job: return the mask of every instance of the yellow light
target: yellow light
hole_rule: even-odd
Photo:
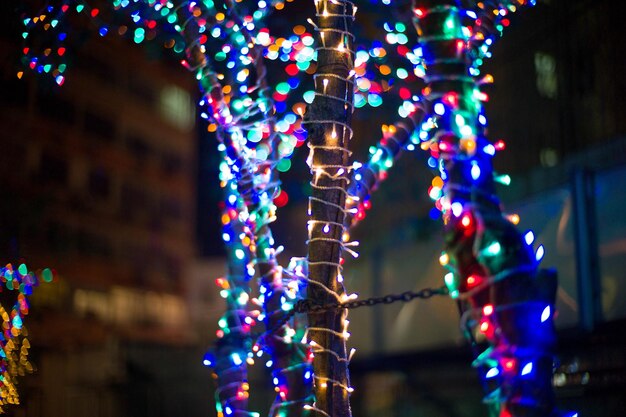
[[[512,224],[517,225],[519,224],[520,220],[520,216],[517,214],[512,214],[508,216],[508,219]]]

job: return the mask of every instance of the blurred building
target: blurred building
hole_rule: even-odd
[[[116,416],[205,415],[210,405],[204,390],[209,389],[208,373],[199,366],[202,356],[186,300],[189,288],[184,278],[194,269],[195,250],[196,164],[197,132],[195,125],[195,80],[176,64],[147,59],[144,51],[113,35],[104,39],[93,36],[77,47],[62,88],[49,78],[27,73],[18,80],[19,47],[9,35],[0,39],[1,80],[0,85],[0,120],[2,143],[0,158],[0,255],[3,262],[25,262],[32,268],[50,267],[56,270],[55,283],[38,287],[26,325],[31,332],[33,362],[39,370],[20,384],[23,406],[15,410],[17,416]]]

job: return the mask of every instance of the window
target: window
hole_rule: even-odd
[[[557,97],[558,89],[558,82],[556,72],[556,61],[554,57],[548,54],[537,52],[535,56],[536,84],[540,95],[547,98],[554,99]]]

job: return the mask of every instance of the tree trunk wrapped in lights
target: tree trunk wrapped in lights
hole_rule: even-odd
[[[502,213],[495,195],[494,175],[491,159],[497,149],[485,137],[485,119],[481,102],[484,97],[478,88],[477,75],[486,49],[480,41],[497,25],[497,18],[481,22],[476,12],[462,10],[458,0],[414,0],[415,14],[427,86],[424,94],[431,110],[424,128],[432,139],[422,144],[438,161],[443,187],[438,204],[443,213],[446,248],[439,261],[451,271],[445,278],[451,295],[458,300],[462,313],[461,320],[467,336],[477,348],[486,345],[474,361],[489,393],[485,399],[494,414],[503,417],[546,417],[555,413],[551,383],[554,343],[553,309],[556,291],[556,276],[554,272],[538,270],[538,262],[543,255],[543,246],[534,253],[530,239],[525,238]],[[507,4],[488,2],[478,4],[490,9],[480,11],[480,15],[504,15],[510,10]],[[474,27],[482,28],[471,38],[471,31],[461,23],[468,17],[474,17]]]
[[[318,64],[315,76],[315,99],[309,107],[305,116],[310,152],[308,162],[313,176],[312,189],[309,205],[309,238],[308,257],[309,269],[308,298],[317,303],[324,304],[345,299],[341,275],[342,251],[345,247],[344,234],[345,203],[349,178],[349,142],[352,136],[351,121],[353,109],[353,99],[354,37],[352,29],[356,6],[347,0],[316,0],[316,8],[318,40]],[[346,346],[347,330],[346,310],[309,314],[308,336],[314,353],[315,405],[307,407],[320,414],[336,417],[347,417],[351,415],[349,400],[350,387]]]
[[[387,172],[401,155],[407,146],[411,145],[411,139],[416,131],[418,131],[425,113],[421,102],[408,117],[388,127],[376,146],[372,149],[370,159],[364,164],[354,162],[348,189],[349,195],[346,202],[346,210],[345,224],[349,229],[364,218],[366,210],[370,207],[369,199],[371,195],[387,177]]]
[[[178,9],[178,19],[184,23],[181,27],[187,46],[186,51],[187,65],[189,69],[196,72],[204,96],[203,101],[209,110],[212,120],[219,125],[217,132],[218,139],[224,146],[223,155],[228,164],[230,173],[231,177],[222,181],[226,206],[222,215],[223,236],[230,236],[226,242],[227,254],[227,279],[219,278],[217,282],[226,296],[226,311],[219,321],[218,341],[215,346],[205,358],[205,364],[212,366],[217,385],[216,394],[216,405],[219,415],[254,415],[248,411],[247,354],[250,350],[250,325],[254,320],[248,310],[250,289],[250,281],[254,273],[250,268],[254,260],[254,253],[251,246],[254,236],[253,232],[254,226],[250,223],[245,202],[241,196],[240,184],[251,184],[251,178],[242,178],[241,166],[246,164],[236,145],[232,141],[228,131],[233,122],[233,117],[224,99],[222,88],[198,40],[201,32],[196,19],[202,14],[199,8],[184,5]]]

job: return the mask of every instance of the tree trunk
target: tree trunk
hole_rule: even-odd
[[[315,2],[317,14],[318,48],[318,67],[314,78],[316,96],[305,116],[310,150],[309,163],[313,177],[312,184],[312,194],[309,205],[309,245],[308,250],[309,272],[308,298],[317,303],[337,302],[345,295],[341,275],[341,255],[343,244],[346,190],[349,180],[349,153],[348,148],[352,133],[350,126],[353,109],[353,86],[351,78],[354,65],[354,52],[352,28],[356,8],[351,2],[344,0],[320,0]],[[349,400],[350,387],[345,335],[347,311],[329,311],[331,312],[309,314],[309,338],[315,355],[314,364],[316,409],[323,414],[335,417],[347,417],[351,415]]]
[[[510,221],[502,215],[496,195],[492,161],[496,149],[484,136],[484,127],[481,123],[482,105],[478,98],[478,85],[469,68],[478,68],[477,41],[465,37],[461,24],[460,4],[454,0],[415,0],[417,27],[423,53],[427,87],[426,98],[434,112],[429,115],[437,120],[437,126],[431,134],[432,142],[424,144],[439,161],[440,175],[444,182],[442,204],[446,250],[440,261],[452,271],[446,279],[451,295],[459,300],[466,335],[476,348],[487,345],[474,362],[489,393],[485,400],[499,417],[548,417],[555,411],[551,382],[555,333],[552,318],[556,292],[556,276],[554,272],[538,271],[534,251]],[[477,24],[482,37],[493,32],[493,18]],[[494,2],[489,1],[483,14],[496,16]]]

